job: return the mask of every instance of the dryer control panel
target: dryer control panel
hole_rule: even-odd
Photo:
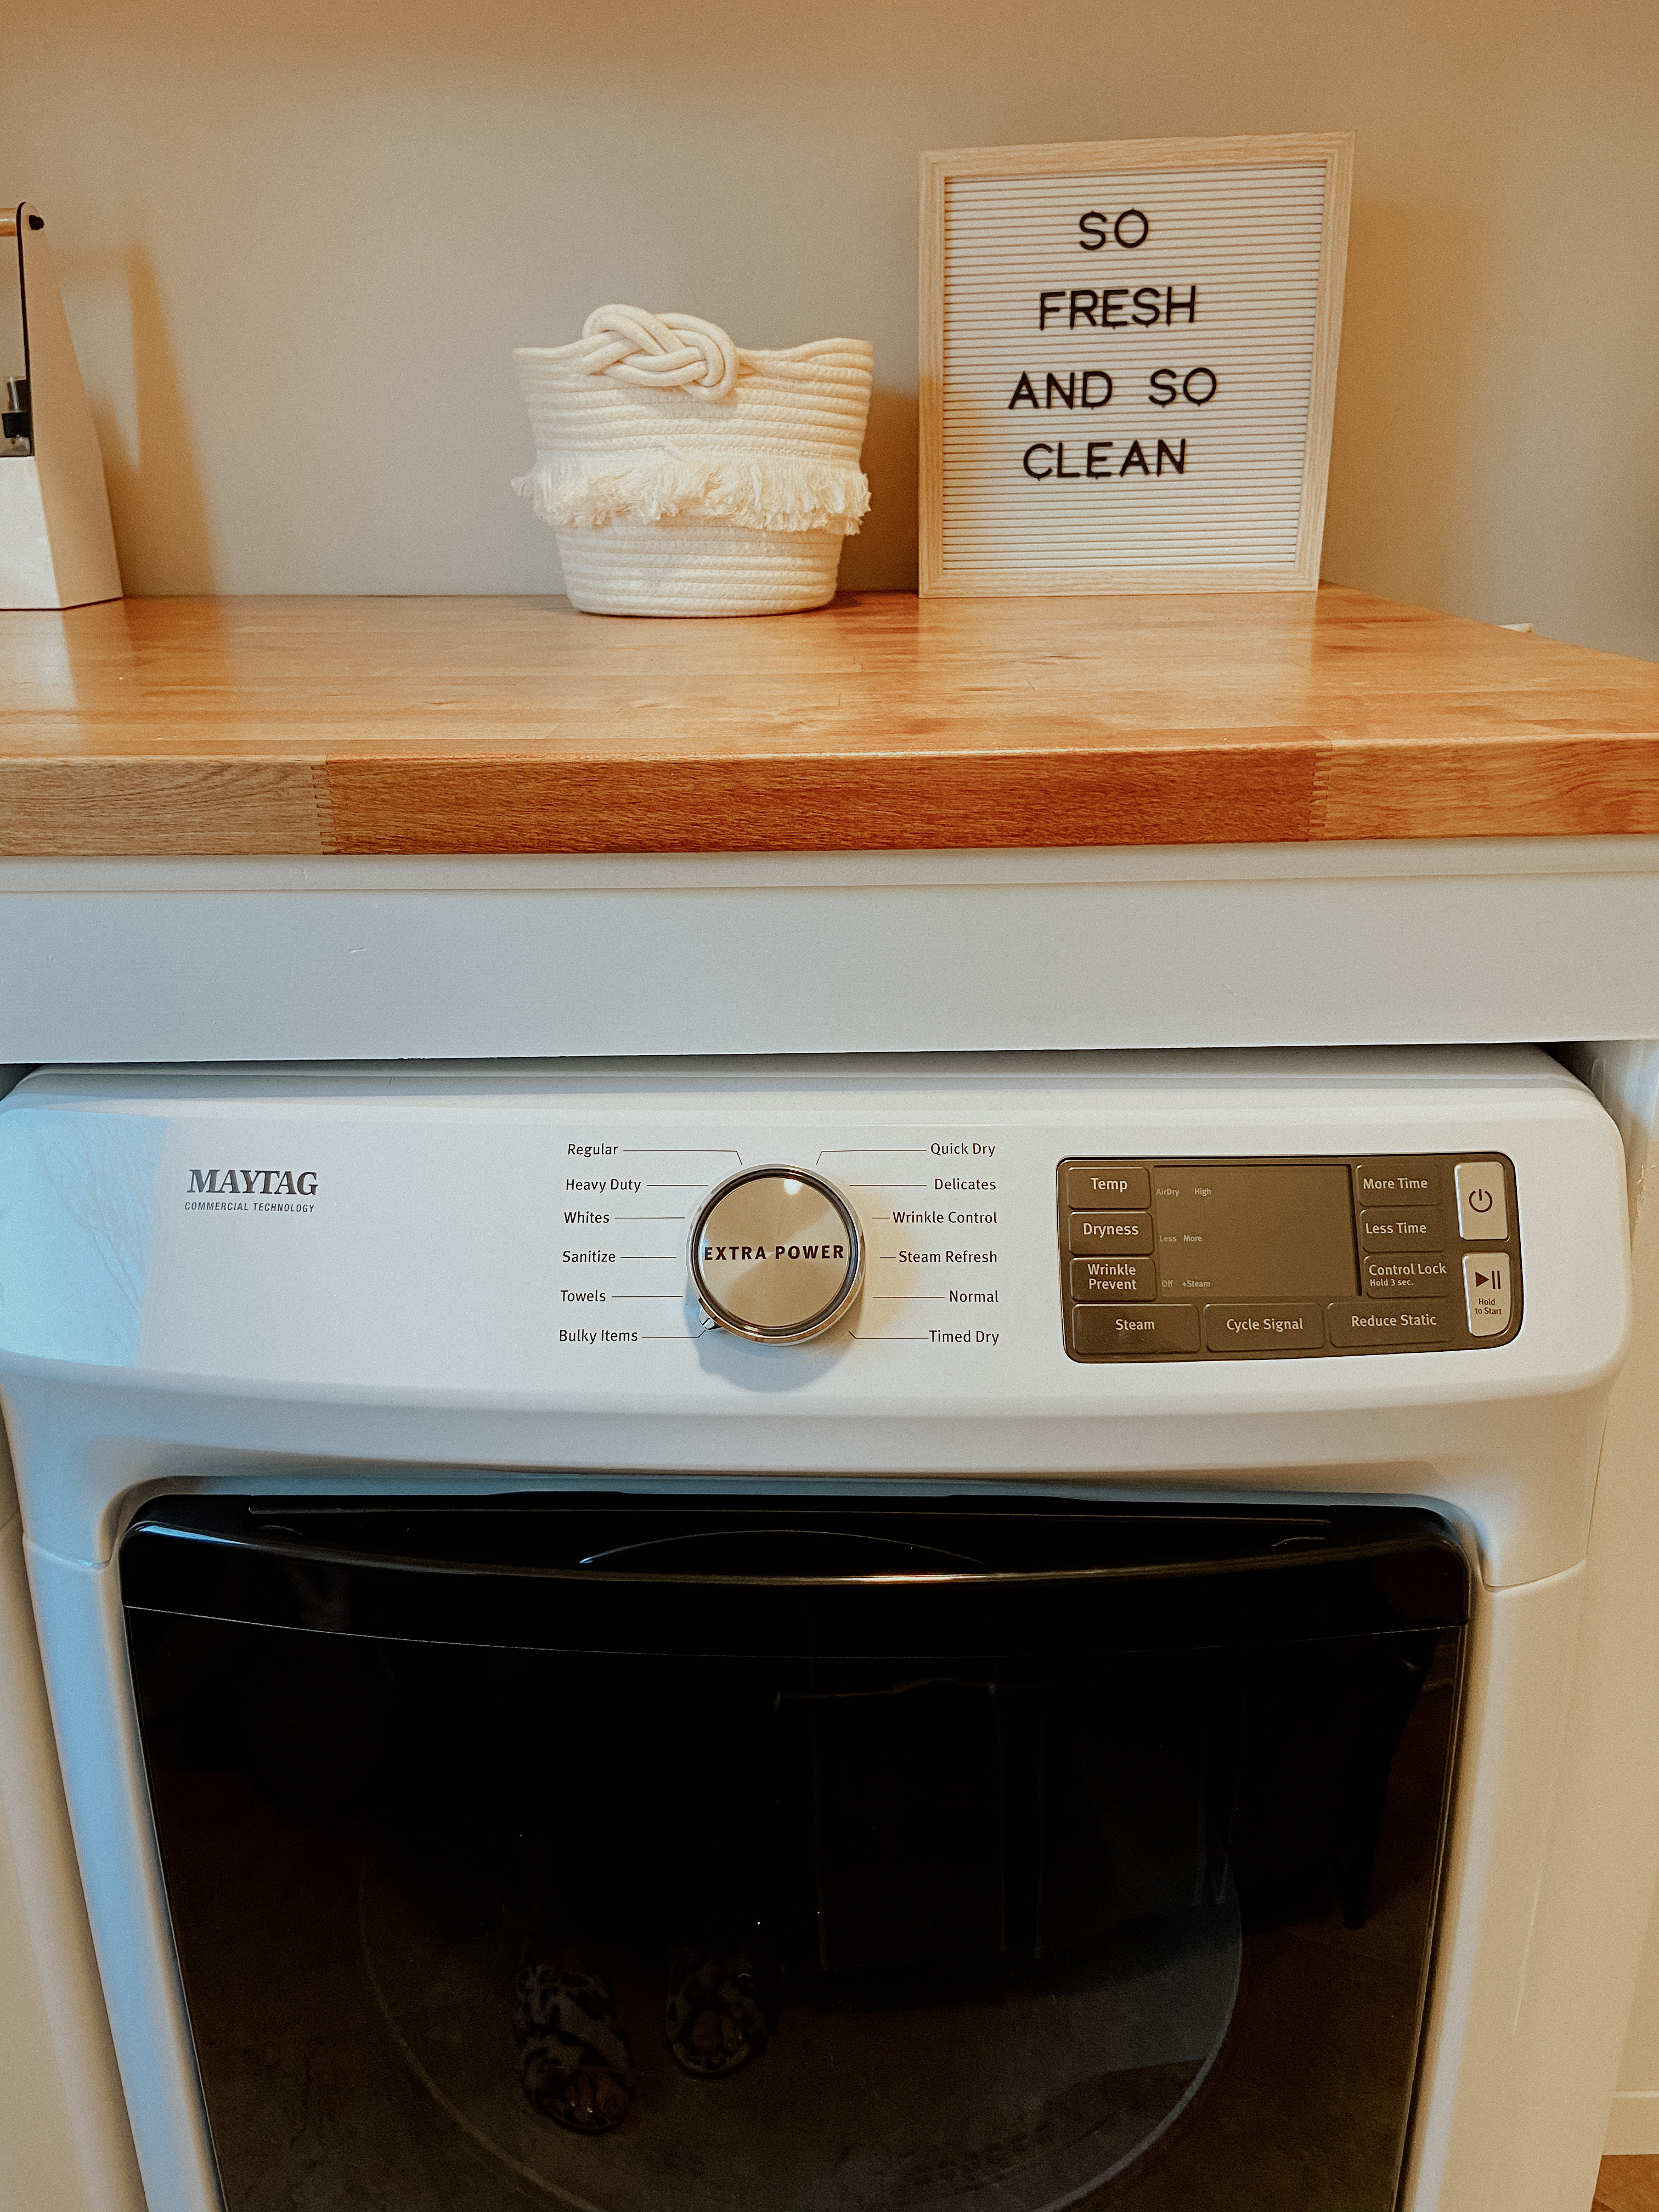
[[[1216,1359],[1462,1349],[1499,1344],[1515,1335],[1522,1317],[1518,1211],[1513,1164],[1499,1154],[1374,1158],[1068,1158],[1059,1166],[1059,1234],[1066,1352],[1075,1360]]]

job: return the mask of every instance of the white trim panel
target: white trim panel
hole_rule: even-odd
[[[1495,1042],[1659,1035],[1659,966],[1623,954],[1659,939],[1659,838],[1330,846],[852,854],[0,862],[0,1060],[73,1062],[556,1056]]]

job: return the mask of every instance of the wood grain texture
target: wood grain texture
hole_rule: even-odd
[[[1593,2212],[1659,2212],[1659,2156],[1614,2156],[1601,2159]]]
[[[1465,623],[1329,586],[1309,595],[977,601],[855,594],[811,615],[707,622],[585,617],[558,599],[157,599],[0,617],[0,853],[15,855],[902,849],[1659,833],[1659,666]]]
[[[240,855],[269,854],[320,854],[331,848],[324,817],[326,808],[325,775],[319,763],[183,758],[124,758],[11,760],[0,771],[0,857],[70,857],[87,854]]]

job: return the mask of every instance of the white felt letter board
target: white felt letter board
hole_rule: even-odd
[[[921,302],[921,590],[959,595],[1314,588],[1317,583],[1335,384],[1353,142],[1346,133],[975,149],[923,155]]]

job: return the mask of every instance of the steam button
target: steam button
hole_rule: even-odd
[[[1504,1173],[1502,1163],[1492,1160],[1459,1164],[1455,1170],[1460,1235],[1464,1241],[1502,1241],[1510,1236]]]

